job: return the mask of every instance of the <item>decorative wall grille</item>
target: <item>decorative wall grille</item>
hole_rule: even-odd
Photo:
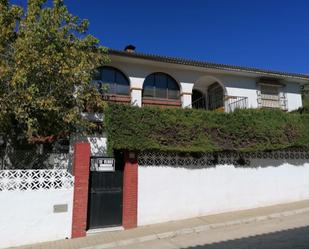
[[[66,170],[0,170],[0,191],[20,191],[37,190],[60,189],[69,189],[73,187],[74,177]]]
[[[151,151],[143,152],[138,155],[138,164],[141,166],[166,166],[198,168],[211,167],[217,165],[224,165],[224,164],[240,166],[251,166],[251,160],[257,159],[258,160],[266,159],[278,161],[291,160],[304,160],[309,161],[309,150],[295,149],[291,149],[289,150],[284,150],[268,152],[250,152],[246,153],[238,152],[229,152],[207,153],[183,153],[165,152]]]

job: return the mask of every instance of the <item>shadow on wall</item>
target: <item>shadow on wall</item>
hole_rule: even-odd
[[[247,167],[255,168],[262,167],[278,167],[284,164],[289,164],[295,166],[304,166],[304,164],[309,163],[309,158],[308,160],[302,159],[297,159],[299,160],[293,159],[267,159],[259,160],[255,159],[250,161],[250,165]]]
[[[72,172],[73,168],[73,160],[74,148],[74,144],[77,142],[88,142],[90,145],[91,152],[91,156],[107,156],[107,141],[106,134],[105,134],[98,136],[84,136],[79,134],[75,134],[77,135],[71,137],[70,144],[70,155],[69,172]]]
[[[291,248],[308,249],[309,247],[309,226],[300,228],[292,229],[283,231],[266,234],[253,236],[246,238],[231,240],[205,245],[201,245],[190,247],[185,247],[187,248],[181,247],[184,249],[228,249],[233,248],[242,249],[246,249],[250,248],[255,249],[293,249]]]
[[[91,149],[91,156],[105,156],[107,155],[107,151],[106,140],[107,140],[106,135],[102,134],[104,135],[98,136],[89,136],[75,135],[71,140],[71,152],[73,152],[73,148],[75,143],[78,142],[86,142],[90,143]]]

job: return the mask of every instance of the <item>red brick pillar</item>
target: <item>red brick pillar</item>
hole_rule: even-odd
[[[88,186],[90,166],[90,144],[86,142],[80,142],[75,144],[74,149],[74,159],[73,174],[75,178],[74,185],[73,213],[72,224],[72,238],[74,238],[86,236],[87,215],[88,195]]]
[[[138,166],[137,161],[136,154],[131,152],[126,151],[124,155],[125,163],[124,169],[123,192],[123,217],[122,224],[125,229],[128,229],[137,227],[137,208],[138,174]]]

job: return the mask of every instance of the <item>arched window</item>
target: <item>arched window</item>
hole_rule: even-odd
[[[111,94],[124,95],[129,95],[130,84],[129,81],[125,75],[119,70],[115,68],[107,66],[105,66],[98,69],[97,69],[94,75],[94,84],[100,89],[104,89],[106,85],[107,93]]]
[[[166,99],[179,99],[180,95],[180,91],[178,83],[170,76],[164,73],[154,73],[147,76],[147,77],[144,82],[143,89],[143,97],[163,98]]]

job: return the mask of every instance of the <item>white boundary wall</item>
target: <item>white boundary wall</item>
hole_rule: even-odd
[[[73,177],[64,170],[29,170],[25,171],[15,170],[0,171],[0,248],[47,241],[67,238],[71,238],[72,216],[73,194]]]
[[[258,207],[309,199],[309,161],[297,166],[287,163],[283,163],[279,166],[274,163],[273,166],[252,168],[236,167],[232,165],[218,165],[215,167],[195,169],[190,169],[181,167],[165,166],[139,166],[138,177],[138,225],[144,225],[218,213]],[[259,160],[258,164],[266,166],[271,165],[271,161]]]

